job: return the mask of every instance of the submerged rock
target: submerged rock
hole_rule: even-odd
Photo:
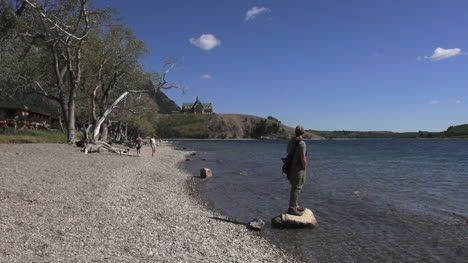
[[[314,227],[318,227],[318,223],[312,211],[311,210],[306,208],[304,211],[303,215],[299,216],[292,215],[285,213],[273,218],[272,219],[271,221],[272,227],[279,228],[295,228]]]
[[[360,191],[355,191],[352,193],[358,197],[358,198],[363,199],[367,198],[367,194]]]
[[[213,174],[212,175],[212,170],[208,168],[202,168],[200,171],[200,177],[203,178],[208,178],[212,176]]]
[[[265,225],[265,222],[261,219],[257,219],[259,218],[255,219],[254,219],[249,222],[248,221],[247,228],[249,229],[257,231],[261,231]]]

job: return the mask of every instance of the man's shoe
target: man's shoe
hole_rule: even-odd
[[[287,214],[298,216],[302,216],[304,213],[303,211],[299,211],[296,207],[296,209],[293,208],[289,208],[287,212]]]

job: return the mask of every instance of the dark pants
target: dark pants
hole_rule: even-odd
[[[291,186],[290,198],[289,203],[289,209],[297,210],[299,208],[298,201],[299,195],[302,189],[303,185],[305,181],[305,170],[300,170],[291,174],[289,179]]]

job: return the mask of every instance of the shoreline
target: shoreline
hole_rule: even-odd
[[[192,191],[193,176],[179,166],[183,161],[187,152],[175,150],[173,145],[165,144],[157,148],[156,156],[151,158],[150,147],[143,147],[141,158],[135,158],[107,153],[83,155],[78,148],[65,145],[41,144],[15,145],[0,145],[0,165],[3,169],[0,175],[0,262],[115,261],[136,262],[143,261],[162,262],[297,262],[297,259],[268,240],[260,234],[247,230],[245,226],[237,224],[218,212],[211,209]]]

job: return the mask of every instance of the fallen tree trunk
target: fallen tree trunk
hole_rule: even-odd
[[[115,147],[105,142],[101,141],[96,141],[98,142],[92,142],[85,145],[82,150],[85,154],[91,153],[110,152],[115,153],[120,155],[133,156],[135,157],[138,156],[130,153],[130,148],[125,148]]]

